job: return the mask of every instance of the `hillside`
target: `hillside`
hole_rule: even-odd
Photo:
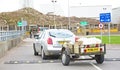
[[[28,25],[33,24],[44,25],[42,24],[49,25],[53,25],[53,15],[50,15],[41,13],[34,9],[30,8],[22,8],[24,9],[20,9],[16,11],[12,12],[4,12],[0,13],[0,24],[1,26],[6,25],[12,25],[17,24],[18,21],[22,19],[27,21],[28,23]],[[91,24],[99,23],[100,22],[94,19],[88,18],[84,18],[70,17],[70,23],[72,24],[77,23],[81,21],[86,21]],[[68,23],[68,17],[61,16],[57,16],[56,14],[55,19],[55,23],[59,25],[60,24],[67,25]]]

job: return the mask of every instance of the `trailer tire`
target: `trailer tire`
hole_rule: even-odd
[[[70,62],[70,57],[71,56],[67,55],[67,51],[63,51],[62,54],[61,59],[62,63],[64,66],[68,66]]]
[[[104,61],[104,55],[95,55],[95,59],[98,64],[102,64]]]

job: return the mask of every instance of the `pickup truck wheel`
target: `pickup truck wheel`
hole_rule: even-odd
[[[61,60],[63,65],[66,66],[68,66],[70,62],[70,56],[66,54],[68,53],[65,51],[63,51],[62,54]]]
[[[42,59],[46,59],[46,56],[43,49],[42,48],[42,52],[41,55]]]
[[[35,43],[33,43],[33,48],[35,57],[37,54],[38,56],[38,53],[35,48]]]
[[[104,55],[95,55],[95,59],[98,64],[102,64],[104,61]]]

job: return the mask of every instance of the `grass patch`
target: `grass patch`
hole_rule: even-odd
[[[109,36],[102,36],[102,43],[108,44],[120,44],[120,36],[110,36],[110,43],[109,42]],[[101,39],[101,36],[95,36],[100,39]]]

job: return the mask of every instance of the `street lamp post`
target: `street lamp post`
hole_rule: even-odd
[[[70,29],[70,9],[69,4],[69,0],[68,1],[68,27],[69,25],[68,29]]]
[[[57,1],[56,0],[52,0],[52,1],[54,8],[53,16],[54,18],[54,28],[56,29],[55,17],[55,4]]]

